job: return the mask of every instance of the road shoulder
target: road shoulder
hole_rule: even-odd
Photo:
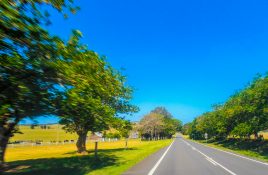
[[[165,147],[147,157],[143,160],[135,165],[131,168],[122,174],[125,175],[147,175],[150,171],[153,166],[154,168],[154,166],[164,153],[167,149],[169,146],[169,145]]]
[[[219,151],[224,152],[231,155],[238,157],[239,157],[250,160],[251,161],[260,163],[266,165],[268,165],[268,161],[267,159],[263,159],[258,157],[251,156],[246,154],[244,154],[238,151],[230,149],[217,145],[216,145],[212,143],[207,144],[199,141],[194,140],[187,138],[184,137],[184,139],[189,141],[192,142],[202,145],[206,147],[208,147]]]

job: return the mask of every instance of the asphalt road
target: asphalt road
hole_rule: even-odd
[[[174,141],[171,145],[148,157],[144,160],[124,173],[124,175],[231,175],[268,175],[268,164],[231,153],[219,150],[212,148],[178,137]]]

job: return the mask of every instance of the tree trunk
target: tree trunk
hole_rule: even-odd
[[[98,157],[98,142],[96,140],[95,145],[95,151],[94,149],[95,154],[93,155],[95,155],[95,159],[99,158]]]
[[[9,122],[9,113],[5,114],[0,116],[1,120],[0,118],[0,174],[6,168],[5,159],[4,161],[5,156],[5,152],[6,152],[7,145],[12,134],[13,133],[16,126],[19,122],[22,117],[19,115],[17,110],[15,110],[15,116],[16,116],[13,122]]]
[[[154,126],[154,140],[156,140],[156,130]]]
[[[259,136],[258,138],[258,132],[254,132],[254,136],[255,140],[258,140]]]
[[[2,135],[0,137],[1,138],[0,141],[0,173],[5,167],[5,165],[4,158],[7,146],[9,138],[10,137],[6,137]]]
[[[78,139],[76,144],[77,148],[77,152],[80,153],[87,153],[86,146],[86,140],[88,131],[84,131],[80,132],[77,132],[78,136]]]
[[[125,138],[125,149],[129,148],[128,147],[128,138]]]

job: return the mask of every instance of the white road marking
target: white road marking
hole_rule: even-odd
[[[202,152],[197,149],[187,142],[183,140],[182,141],[188,145],[188,144],[193,148],[191,149],[195,148],[195,151],[199,152],[200,154],[204,156],[207,160],[209,159],[211,163],[214,162],[214,163],[222,168],[228,172],[233,175],[237,175],[236,174],[222,165],[211,158]]]
[[[205,158],[215,166],[217,166],[217,165],[214,160],[210,158]]]
[[[209,148],[211,148],[225,153],[239,157],[244,159],[252,161],[258,163],[268,166],[268,163],[263,162],[253,159],[239,155],[234,153],[222,150],[221,150],[217,148],[212,147],[202,144],[200,144]]]
[[[173,140],[173,141],[164,153],[155,165],[150,171],[148,174],[149,175],[153,175],[153,174],[163,159],[169,150],[170,148],[173,144],[175,140]]]
[[[210,160],[216,164],[216,161],[211,158]]]

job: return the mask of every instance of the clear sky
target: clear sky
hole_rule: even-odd
[[[242,88],[258,73],[263,74],[268,71],[268,0],[262,0],[255,1],[249,0],[167,0],[163,1],[155,0],[77,0],[76,4],[82,8],[77,14],[66,20],[60,15],[53,11],[51,15],[52,25],[48,28],[51,33],[67,39],[72,29],[79,29],[83,34],[83,43],[87,44],[89,48],[107,57],[108,61],[116,68],[125,68],[124,72],[128,77],[128,83],[136,89],[134,96],[133,103],[139,106],[142,111],[129,118],[134,121],[138,120],[156,106],[164,106],[177,118],[181,119],[184,123],[190,121],[198,115],[210,110],[212,104],[223,102],[237,90]],[[39,120],[43,122],[51,122],[56,120],[50,118]]]

